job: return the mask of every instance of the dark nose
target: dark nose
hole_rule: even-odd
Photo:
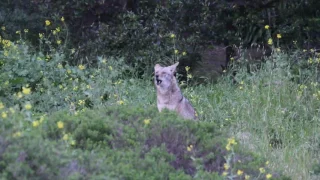
[[[159,77],[159,75],[154,76],[156,77],[157,80]]]

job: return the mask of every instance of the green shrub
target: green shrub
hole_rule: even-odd
[[[209,123],[202,122],[188,121],[181,119],[171,112],[165,111],[159,114],[155,108],[133,108],[122,105],[96,110],[86,110],[77,115],[70,114],[66,112],[58,112],[48,116],[37,118],[31,122],[25,121],[23,116],[18,113],[11,114],[8,119],[1,120],[1,126],[0,141],[1,145],[0,158],[0,177],[11,179],[86,179],[90,178],[151,179],[190,179],[194,178],[199,179],[206,177],[222,179],[222,173],[227,172],[230,177],[237,177],[247,175],[254,177],[262,176],[257,167],[265,167],[263,159],[251,153],[245,153],[238,150],[238,145],[233,138],[226,140],[225,134],[220,131],[213,122]],[[277,173],[272,173],[275,178],[282,177]],[[240,168],[245,174],[236,174]]]

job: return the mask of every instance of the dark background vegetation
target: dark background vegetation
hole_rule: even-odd
[[[320,14],[319,10],[320,4],[318,0],[222,0],[79,0],[71,0],[67,1],[57,0],[13,0],[0,2],[0,25],[6,26],[6,31],[0,32],[3,38],[19,38],[14,32],[27,28],[34,33],[29,33],[28,39],[35,44],[39,43],[37,33],[45,32],[44,20],[56,22],[63,16],[68,24],[68,35],[63,40],[70,49],[75,48],[76,52],[69,59],[70,63],[76,64],[80,62],[88,64],[94,64],[96,60],[96,55],[120,56],[125,58],[126,62],[139,69],[144,69],[140,73],[150,73],[155,62],[163,61],[173,54],[172,46],[189,54],[184,58],[188,65],[193,66],[197,60],[202,60],[201,50],[217,45],[221,45],[225,47],[233,45],[244,48],[254,45],[266,46],[266,36],[265,25],[270,25],[271,36],[275,38],[277,33],[283,34],[281,45],[284,50],[294,46],[302,48],[312,48],[319,47],[320,32]],[[169,32],[177,35],[174,45],[168,36]]]

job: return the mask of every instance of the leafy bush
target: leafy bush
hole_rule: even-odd
[[[27,3],[20,1],[1,3],[2,9],[0,13],[0,23],[5,30],[0,30],[0,35],[7,39],[19,39],[22,34],[37,48],[39,43],[37,34],[52,31],[59,26],[61,17],[64,17],[66,22],[62,27],[69,27],[63,31],[64,35],[59,38],[68,49],[73,49],[73,53],[63,53],[70,58],[64,60],[71,65],[80,64],[95,64],[97,54],[116,57],[123,57],[126,63],[135,69],[137,74],[147,76],[152,72],[153,65],[157,62],[166,63],[178,60],[191,67],[195,67],[202,58],[202,51],[216,44],[236,45],[246,49],[253,44],[267,45],[265,25],[270,25],[271,29],[269,36],[276,37],[278,33],[283,35],[281,47],[284,49],[295,46],[307,48],[313,48],[318,46],[319,34],[318,28],[317,9],[318,1],[303,2],[296,0],[291,3],[279,1],[262,2],[250,1],[242,2],[221,0],[214,3],[210,1],[198,2],[187,0],[177,0],[168,2],[162,1],[113,1],[96,2],[94,1],[82,0],[75,3],[61,1],[49,2],[31,1]],[[44,26],[46,20],[52,21],[50,27]],[[171,33],[176,35],[174,42],[169,37]],[[25,29],[33,33],[24,33]],[[187,52],[183,57],[182,52]],[[53,42],[51,46],[56,47]]]
[[[249,174],[252,178],[265,175],[259,171],[257,167],[266,168],[262,159],[250,153],[244,153],[238,150],[237,142],[232,138],[226,141],[224,134],[218,131],[214,123],[197,122],[182,120],[172,113],[167,111],[159,114],[154,108],[145,109],[122,106],[116,106],[105,109],[84,111],[79,115],[71,115],[66,112],[55,113],[51,116],[41,117],[30,122],[24,120],[20,113],[10,114],[10,120],[1,119],[1,128],[0,141],[1,145],[0,162],[1,167],[0,176],[7,179],[18,179],[22,178],[33,179],[84,179],[93,178],[154,179],[187,179],[208,177],[221,179],[223,176],[242,177]],[[281,179],[278,173],[273,173],[273,177]],[[238,173],[238,169],[243,170]]]

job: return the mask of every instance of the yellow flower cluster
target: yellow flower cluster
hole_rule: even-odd
[[[234,137],[230,138],[228,138],[228,144],[226,146],[226,150],[229,151],[231,150],[232,146],[232,145],[236,145],[238,143],[236,142]]]
[[[63,129],[64,127],[64,123],[62,121],[58,121],[57,123],[57,127],[60,129]]]
[[[31,92],[31,88],[27,87],[22,87],[22,93],[26,95],[29,95]]]
[[[51,24],[52,23],[48,20],[46,20],[45,23],[46,26],[50,26]]]
[[[125,104],[123,100],[119,100],[118,102],[117,100],[117,104],[122,105],[124,105]]]
[[[146,125],[150,124],[151,120],[152,119],[144,119],[144,124]]]
[[[84,70],[85,68],[85,66],[81,64],[77,67],[81,70]]]
[[[193,145],[189,145],[187,148],[187,151],[191,152],[193,149]]]
[[[12,42],[10,40],[2,39],[2,41],[0,36],[0,40],[2,44],[3,48],[9,48],[12,44]]]
[[[29,110],[33,107],[32,106],[30,102],[27,102],[24,107],[25,107],[26,110]]]

